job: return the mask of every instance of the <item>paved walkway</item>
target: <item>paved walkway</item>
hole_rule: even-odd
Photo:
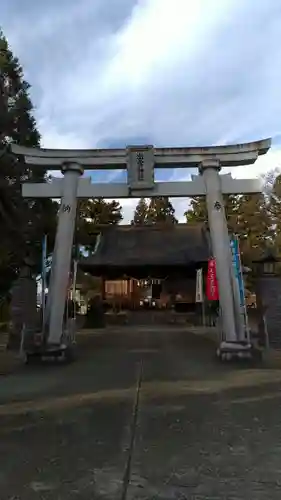
[[[139,332],[122,331],[80,338],[80,360],[73,365],[26,368],[17,373],[0,379],[0,453],[1,457],[0,480],[0,500],[145,499],[187,499],[202,500],[233,499],[273,500],[281,498],[281,371],[246,366],[242,367],[220,365],[214,358],[214,345],[204,338],[175,329],[169,331],[145,330]]]

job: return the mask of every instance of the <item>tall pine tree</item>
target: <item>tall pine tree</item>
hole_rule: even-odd
[[[208,219],[207,208],[205,198],[205,196],[199,196],[191,198],[189,202],[190,204],[189,208],[185,211],[184,215],[187,223],[192,223],[196,222],[201,223],[206,223]]]
[[[9,290],[12,281],[16,276],[23,259],[27,254],[31,254],[36,263],[40,266],[41,243],[44,232],[48,234],[50,243],[54,238],[55,226],[56,222],[57,204],[49,200],[26,200],[21,197],[21,185],[22,181],[41,182],[46,179],[46,171],[25,165],[22,159],[15,159],[9,152],[8,148],[9,144],[14,143],[31,147],[39,146],[40,138],[32,112],[33,110],[29,95],[29,85],[24,79],[22,69],[17,58],[14,57],[2,32],[0,30],[0,213],[1,235],[0,270],[0,296],[4,294]]]
[[[131,222],[132,225],[142,225],[147,223],[149,221],[147,220],[148,214],[148,206],[146,201],[145,198],[140,198],[140,199],[136,207],[134,212],[134,216]]]
[[[96,238],[101,226],[118,224],[122,219],[122,208],[119,202],[113,200],[109,202],[103,199],[89,199],[87,200],[80,200],[78,204],[76,234],[75,238],[77,243],[85,246],[89,249],[93,249],[96,242]]]
[[[148,214],[147,218],[149,223],[166,223],[173,224],[178,222],[175,216],[175,210],[172,204],[167,196],[158,197],[152,198],[149,204],[148,210]]]

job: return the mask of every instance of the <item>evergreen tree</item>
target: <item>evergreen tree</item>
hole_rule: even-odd
[[[265,196],[262,194],[254,195],[224,195],[225,210],[229,233],[234,233],[238,235],[243,263],[250,266],[252,261],[258,258],[273,234],[272,223],[272,219]],[[185,213],[187,222],[208,222],[208,217],[205,197],[196,197],[191,200],[191,206]]]
[[[265,196],[267,200],[267,205],[269,213],[272,219],[272,224],[277,232],[281,231],[281,174],[277,169],[270,172],[266,175],[264,179],[265,183]]]
[[[122,219],[122,208],[119,202],[115,200],[108,202],[100,197],[99,199],[95,199],[81,200],[79,203],[79,218],[88,222],[93,226],[109,224],[118,224]]]
[[[28,146],[39,146],[40,138],[32,112],[33,110],[29,95],[29,86],[23,77],[23,71],[17,58],[14,57],[2,32],[0,30],[0,213],[1,235],[0,270],[0,296],[8,291],[26,254],[30,254],[38,265],[38,270],[40,265],[41,243],[43,234],[48,233],[50,242],[54,237],[56,220],[57,204],[49,200],[26,200],[21,197],[21,185],[22,181],[43,182],[46,178],[46,171],[26,165],[22,159],[16,159],[9,153],[8,146],[12,143]]]
[[[175,210],[172,204],[167,196],[163,196],[161,197],[156,197],[151,199],[149,205],[147,218],[149,223],[171,223],[173,224],[178,222],[175,216]]]
[[[86,246],[89,249],[93,249],[95,245],[97,235],[102,227],[105,225],[114,225],[119,223],[122,219],[122,208],[119,202],[114,200],[107,202],[103,198],[97,199],[80,200],[78,204],[77,217],[76,238],[76,243]]]
[[[132,225],[140,225],[145,224],[147,223],[148,209],[147,203],[145,199],[146,198],[140,198],[140,199],[135,209],[134,214],[133,220],[131,222]]]
[[[190,208],[183,214],[186,218],[186,222],[193,222],[208,223],[208,214],[206,200],[206,196],[197,196],[190,199]],[[235,218],[237,210],[237,205],[238,197],[233,195],[224,195],[224,204],[226,216],[227,221],[229,226],[229,231],[234,230],[233,226],[235,226]]]
[[[263,194],[254,194],[252,195],[241,195],[239,198],[235,231],[239,237],[242,259],[244,264],[251,266],[252,261],[259,258],[272,239],[274,233],[272,223],[272,218],[268,209],[267,202]]]
[[[277,168],[267,173],[264,177],[264,187],[266,203],[267,210],[270,220],[271,236],[269,242],[273,246],[277,256],[281,257],[281,177],[280,170]]]
[[[185,211],[184,215],[187,223],[195,223],[193,222],[202,223],[207,223],[208,219],[207,207],[206,203],[205,196],[198,196],[190,199],[189,204],[190,202],[190,207]]]

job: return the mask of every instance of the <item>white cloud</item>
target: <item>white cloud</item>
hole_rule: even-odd
[[[280,134],[281,98],[281,47],[280,43],[281,23],[281,4],[275,0],[195,0],[83,0],[77,4],[76,0],[65,0],[42,3],[35,0],[3,0],[1,6],[3,28],[24,67],[25,72],[32,86],[32,97],[36,104],[36,114],[45,147],[74,148],[109,146],[113,143],[131,144],[139,138],[156,145],[213,145],[249,141]],[[256,176],[281,164],[281,151],[274,148],[268,155],[259,158],[255,166],[233,168],[233,175],[241,178]],[[130,219],[135,201],[122,201],[126,219]],[[186,207],[186,200],[175,200],[179,218]],[[177,171],[170,174],[173,180],[179,179]],[[181,178],[187,179],[188,173],[181,171]]]
[[[58,133],[55,127],[47,127],[43,120],[39,120],[38,126],[42,136],[41,145],[43,148],[58,149],[83,149],[87,147],[87,143],[74,132],[70,132],[63,134]]]
[[[281,74],[280,64],[281,50],[279,35],[281,28],[281,6],[274,0],[263,2],[236,0],[153,0],[147,1],[119,0],[118,4],[108,0],[84,0],[78,7],[75,1],[62,2],[57,10],[57,2],[51,1],[41,9],[37,2],[36,44],[27,13],[20,11],[21,16],[12,15],[6,20],[7,32],[15,49],[23,61],[32,84],[37,103],[37,116],[45,121],[46,128],[56,128],[57,134],[63,136],[70,131],[90,146],[118,139],[129,141],[131,137],[149,137],[154,144],[173,145],[213,144],[251,140],[280,133],[280,120],[281,104],[279,83]]]
[[[230,171],[234,177],[243,179],[252,178],[256,178],[276,168],[281,168],[281,149],[277,148],[272,148],[267,154],[259,157],[258,158],[254,165],[241,166],[230,169],[224,169],[225,172]]]
[[[108,66],[105,78],[115,85],[119,83],[122,88],[141,89],[159,73],[166,72],[168,65],[171,71],[183,62],[183,51],[185,62],[193,60],[202,48],[203,36],[207,36],[212,27],[218,20],[227,3],[218,0],[216,14],[212,11],[210,16],[202,22],[206,4],[206,0],[198,0],[194,2],[189,2],[185,0],[177,0],[172,7],[170,0],[142,1],[134,10],[131,19],[117,35],[112,40],[115,51],[115,56]]]

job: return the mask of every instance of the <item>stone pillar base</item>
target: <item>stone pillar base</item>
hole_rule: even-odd
[[[243,359],[253,359],[253,354],[254,354],[252,345],[248,343],[236,342],[227,342],[223,341],[218,348],[216,353],[218,358],[223,361],[229,361]]]

